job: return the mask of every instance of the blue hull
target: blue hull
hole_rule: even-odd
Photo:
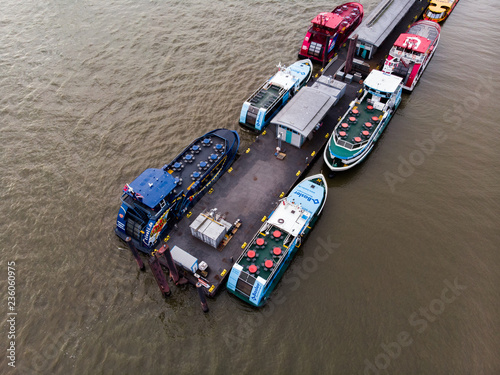
[[[137,248],[144,253],[151,253],[157,245],[171,229],[201,198],[227,170],[235,159],[240,142],[239,135],[234,131],[223,129],[216,129],[196,139],[175,158],[160,169],[152,168],[146,170],[132,182],[126,185],[121,198],[122,202],[117,218],[115,233],[124,240],[129,236]]]
[[[271,293],[279,282],[305,237],[313,227],[324,206],[327,195],[327,187],[325,177],[319,174],[308,178],[297,185],[288,196],[279,202],[275,209],[247,246],[232,268],[228,278],[227,290],[249,304],[258,307],[264,305]]]
[[[281,66],[278,72],[268,80],[244,102],[240,113],[239,124],[244,128],[256,132],[262,132],[272,119],[293,96],[296,92],[306,84],[310,78],[312,73],[312,62],[309,60],[303,60],[294,63],[287,68]]]

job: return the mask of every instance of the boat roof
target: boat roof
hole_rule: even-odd
[[[293,86],[297,80],[297,78],[291,74],[284,70],[280,70],[270,79],[269,84],[274,85],[287,90]]]
[[[402,33],[398,38],[394,44],[395,46],[411,50],[415,52],[424,53],[427,51],[431,44],[430,40],[422,36],[417,35],[408,33]]]
[[[312,64],[310,64],[310,60],[301,60],[292,64],[288,67],[284,68],[280,67],[280,69],[269,81],[270,84],[278,86],[283,88],[287,90],[291,88],[298,81],[302,80],[310,74],[312,68]]]
[[[172,175],[162,169],[150,168],[143,172],[133,181],[129,185],[132,190],[127,193],[130,195],[135,193],[136,197],[140,194],[139,199],[142,195],[142,203],[148,207],[153,208],[159,204],[176,186],[176,183]]]
[[[306,137],[313,131],[317,124],[321,121],[328,111],[343,95],[345,91],[346,84],[322,75],[312,86],[303,87],[291,100],[270,122],[276,125],[280,125],[289,129],[293,130]]]
[[[428,7],[429,10],[436,13],[440,13],[449,9],[453,3],[457,0],[435,0],[431,2],[431,3]]]
[[[433,41],[439,36],[441,29],[440,25],[436,22],[427,20],[418,21],[412,25],[407,32],[407,33],[416,35],[421,36]]]
[[[400,0],[396,1],[390,0],[383,0],[370,14],[370,16],[364,19],[356,31],[358,35],[358,41],[361,42],[379,47],[386,38],[408,11],[410,7],[414,4],[416,0]]]
[[[284,200],[278,206],[275,210],[270,218],[269,217],[268,223],[294,236],[299,235],[302,229],[311,215],[300,207],[299,205],[291,203],[290,201]]]
[[[377,90],[382,92],[391,93],[395,92],[402,80],[402,78],[394,75],[390,75],[381,71],[377,70],[372,70],[365,80],[364,85],[372,89]]]
[[[309,221],[311,216],[318,212],[323,202],[325,195],[325,187],[317,184],[313,182],[309,179],[305,179],[297,185],[287,197],[283,199],[268,220],[268,223],[294,236],[299,235],[303,227]]]
[[[332,29],[336,29],[343,20],[343,16],[342,18],[340,15],[329,12],[322,12],[317,15],[311,22],[312,24],[323,26]]]

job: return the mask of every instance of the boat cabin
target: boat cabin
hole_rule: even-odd
[[[430,4],[426,10],[424,14],[424,19],[431,20],[431,21],[440,22],[444,20],[448,15],[456,4],[456,0],[433,0]]]
[[[402,78],[397,76],[387,74],[377,70],[373,70],[364,82],[364,88],[371,97],[367,97],[368,104],[372,105],[375,110],[386,111],[386,108],[391,100],[396,101],[398,96],[400,97],[402,89],[401,86]]]

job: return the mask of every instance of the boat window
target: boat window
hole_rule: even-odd
[[[127,194],[124,194],[124,197],[122,197],[122,200],[129,208],[130,209],[137,213],[136,214],[144,219],[144,221],[148,221],[148,218],[157,215],[154,211],[137,200],[135,200]]]

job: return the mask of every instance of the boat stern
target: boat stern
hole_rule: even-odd
[[[261,132],[266,125],[266,109],[257,107],[248,102],[244,102],[240,114],[239,124],[246,129],[253,131]]]
[[[246,302],[256,307],[264,305],[267,298],[265,291],[266,280],[259,276],[255,277],[249,273],[245,271],[243,266],[237,263],[235,263],[232,268],[227,281],[227,290],[234,295]]]

